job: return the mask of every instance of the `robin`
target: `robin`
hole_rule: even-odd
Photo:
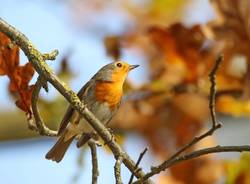
[[[140,65],[130,65],[127,63],[122,61],[118,61],[106,65],[99,70],[80,90],[77,95],[84,102],[87,107],[103,124],[107,124],[111,119],[118,109],[120,105],[121,100],[123,93],[123,85],[126,78],[129,72]],[[83,142],[77,142],[78,148],[82,144],[87,142],[91,136],[90,136],[94,131],[88,124],[80,115],[79,113],[70,106],[69,106],[64,116],[59,129],[58,134],[59,138],[56,143],[46,155],[46,158],[53,161],[60,162],[69,146],[76,136],[82,136],[80,140]]]

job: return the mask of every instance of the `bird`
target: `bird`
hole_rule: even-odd
[[[105,125],[110,121],[119,108],[122,99],[123,93],[123,85],[126,79],[129,72],[134,69],[140,65],[131,65],[123,61],[117,61],[108,64],[104,66],[82,87],[77,94],[80,99],[86,106],[95,116],[95,117]],[[89,140],[94,132],[92,128],[80,114],[69,105],[65,114],[62,120],[57,134],[59,138],[53,147],[49,151],[46,155],[46,159],[58,162],[62,160],[68,148],[74,139],[75,138],[81,136],[82,143],[78,141],[77,146],[80,147]]]

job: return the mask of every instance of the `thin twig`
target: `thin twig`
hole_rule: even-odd
[[[57,132],[49,129],[44,123],[41,117],[38,109],[37,104],[38,99],[40,90],[41,90],[41,86],[46,90],[44,91],[48,92],[48,86],[46,80],[43,79],[39,76],[37,81],[34,87],[32,95],[32,99],[31,101],[32,105],[31,107],[34,114],[29,115],[31,114],[27,113],[28,128],[32,130],[38,131],[41,135],[53,136],[57,136],[56,135]],[[44,60],[55,60],[57,55],[59,54],[59,50],[55,50],[50,53],[43,54]],[[35,124],[33,120],[33,119],[33,115],[35,116]]]
[[[122,157],[118,157],[116,160],[114,168],[114,172],[116,181],[116,184],[122,184],[121,173],[121,165],[123,158]]]
[[[220,124],[217,121],[215,109],[215,105],[216,89],[216,74],[220,65],[223,60],[223,55],[219,55],[216,60],[215,64],[209,75],[210,79],[211,86],[210,87],[210,93],[209,104],[210,114],[212,121],[212,128],[215,128],[217,124]]]
[[[192,146],[200,141],[206,137],[211,136],[217,129],[221,128],[222,124],[217,121],[215,109],[215,105],[216,87],[216,73],[218,69],[220,64],[223,60],[223,56],[221,55],[219,55],[216,59],[214,67],[212,69],[210,74],[209,75],[211,84],[210,91],[209,105],[210,113],[212,121],[212,125],[210,129],[204,133],[199,136],[193,138],[190,142],[186,144],[175,153],[168,159],[158,166],[156,166],[163,169],[160,171],[164,171],[166,169],[165,166],[168,166],[169,163],[172,163],[172,159],[173,160],[178,156],[189,148],[193,147]],[[139,179],[145,181],[143,176],[143,178]],[[151,176],[152,175],[148,173],[146,176],[149,175]],[[151,173],[153,172],[152,170]]]
[[[93,128],[98,134],[107,144],[116,158],[120,156],[123,158],[123,162],[130,171],[133,172],[136,164],[130,157],[120,146],[116,141],[112,139],[112,136],[105,126],[94,116],[92,112],[87,109],[83,102],[82,103],[76,93],[71,90],[68,85],[61,81],[53,72],[46,63],[43,56],[28,39],[27,37],[15,28],[0,18],[0,32],[4,33],[7,36],[19,46],[23,51],[28,58],[29,62],[31,62],[33,66],[38,73],[40,75],[45,78],[45,80],[51,83],[65,98],[71,105],[71,106],[81,114]],[[145,173],[141,170],[134,174],[138,178],[143,177]],[[150,180],[146,183],[152,183]]]
[[[89,147],[90,147],[92,159],[92,184],[97,184],[99,173],[98,167],[98,163],[97,154],[96,145],[95,141],[90,139],[88,142]]]
[[[217,124],[214,128],[209,129],[208,131],[201,135],[193,138],[193,140],[192,140],[188,143],[185,145],[174,154],[168,159],[168,161],[171,160],[182,153],[189,148],[198,142],[206,137],[211,136],[214,132],[216,130],[219,128],[221,128],[221,124]]]
[[[222,124],[218,123],[216,118],[215,105],[216,86],[216,73],[221,62],[222,62],[223,58],[220,54],[216,60],[215,64],[210,74],[209,74],[211,85],[210,90],[209,107],[212,120],[212,125],[210,129],[199,136],[193,138],[190,142],[185,145],[169,158],[168,161],[171,160],[182,153],[189,148],[201,140],[208,136],[211,136],[217,129],[221,128]]]
[[[33,116],[33,114],[27,113],[26,114],[27,121],[28,125],[28,128],[31,130],[38,131],[36,124],[34,121]]]
[[[43,56],[44,60],[55,60],[57,55],[59,54],[59,51],[56,49],[51,52],[49,53],[44,53]]]
[[[182,161],[188,160],[199,157],[205,155],[213,153],[228,152],[237,152],[250,151],[250,147],[249,145],[246,145],[242,146],[217,146],[209,148],[207,148],[191,152],[191,153],[176,157],[169,162],[165,162],[156,167],[152,167],[151,170],[151,172],[147,173],[143,178],[139,179],[132,184],[140,184],[144,182],[146,180],[154,175],[159,173],[168,168]]]
[[[141,152],[136,163],[136,167],[134,172],[132,172],[130,179],[128,183],[128,184],[132,184],[134,176],[134,174],[136,171],[137,173],[139,168],[138,167],[142,159],[146,152],[147,152],[148,148],[146,148],[142,151],[144,152]]]
[[[33,105],[31,105],[35,120],[36,128],[38,129],[36,129],[39,133],[40,135],[53,136],[57,136],[57,131],[52,130],[47,127],[44,122],[41,116],[40,115],[39,110],[37,105],[39,94],[40,91],[42,86],[46,83],[46,81],[43,77],[39,76],[35,85],[34,88],[32,95],[32,101],[31,99],[32,104]]]

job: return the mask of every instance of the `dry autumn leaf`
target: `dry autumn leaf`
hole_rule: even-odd
[[[16,105],[21,109],[30,115],[32,114],[30,107],[31,105],[31,97],[33,89],[33,86],[29,86],[29,83],[32,78],[34,74],[34,70],[31,64],[29,63],[25,64],[24,66],[20,66],[19,63],[19,48],[11,42],[9,38],[7,37],[2,33],[0,33],[0,75],[4,75],[8,76],[9,80],[10,80],[9,87],[10,92],[17,93],[19,94],[19,97],[16,102]]]

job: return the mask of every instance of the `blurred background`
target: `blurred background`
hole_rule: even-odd
[[[109,1],[97,0],[39,0],[35,1],[27,0],[1,0],[0,17],[24,33],[41,52],[48,52],[54,49],[58,49],[60,53],[55,61],[48,61],[49,66],[57,73],[59,77],[70,85],[74,91],[78,91],[85,82],[89,80],[98,69],[109,62],[120,59],[132,64],[140,64],[139,68],[129,74],[129,78],[125,86],[126,98],[118,113],[113,119],[111,125],[116,133],[116,138],[132,158],[136,160],[140,153],[145,147],[149,148],[141,163],[143,169],[148,172],[151,166],[161,162],[194,137],[207,129],[210,125],[208,102],[210,84],[208,79],[208,75],[215,61],[216,56],[220,53],[224,54],[225,59],[217,76],[218,90],[216,98],[216,108],[219,114],[219,119],[223,124],[223,128],[218,130],[215,135],[206,139],[191,149],[193,150],[216,145],[240,145],[249,144],[250,134],[249,116],[250,112],[250,69],[249,65],[250,57],[250,2],[246,0],[174,0],[113,0]],[[8,78],[4,75],[0,80],[0,173],[1,183],[19,184],[44,183],[91,183],[91,158],[89,149],[77,149],[72,145],[61,163],[57,164],[43,158],[47,152],[55,142],[55,138],[41,137],[28,129],[25,113],[16,107],[15,103],[17,96],[11,92]],[[223,153],[216,155],[210,155],[182,163],[153,178],[158,184],[210,184],[214,183],[243,184],[250,184],[250,156],[245,153]],[[49,127],[56,130],[67,107],[67,102],[49,85],[49,93],[42,91],[39,105],[44,119]],[[98,148],[99,167],[100,171],[99,183],[115,183],[113,171],[114,159],[108,149]],[[123,166],[122,171],[122,178],[124,183],[128,182],[131,173]],[[27,58],[20,52],[20,65],[26,64]],[[33,84],[37,79],[36,73],[29,84]]]

